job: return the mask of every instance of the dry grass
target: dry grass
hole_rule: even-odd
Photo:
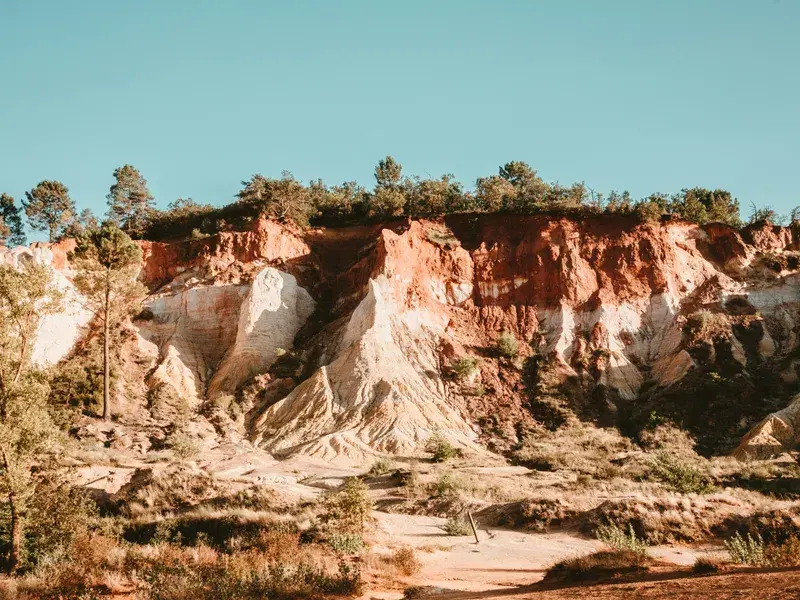
[[[392,563],[396,566],[400,573],[406,576],[412,576],[418,573],[422,567],[414,549],[410,547],[404,547],[395,550],[392,555],[391,559]]]
[[[149,546],[121,545],[114,539],[98,536],[86,536],[75,541],[67,557],[43,565],[37,571],[6,586],[2,596],[10,598],[94,598],[102,591],[118,593],[135,593],[137,598],[156,600],[228,600],[266,597],[279,599],[339,597],[358,594],[361,590],[360,571],[351,564],[336,557],[322,546],[314,544],[301,545],[297,536],[269,534],[263,540],[263,548],[237,552],[232,554],[222,553],[202,544],[192,548],[185,548],[172,544],[160,544]]]
[[[558,563],[549,569],[543,580],[547,581],[568,581],[572,582],[601,580],[641,574],[648,570],[649,559],[641,553],[624,550],[600,551],[584,556],[571,558]]]
[[[519,450],[514,453],[514,459],[519,463],[534,469],[544,471],[555,471],[564,470],[592,476],[599,479],[609,479],[621,473],[620,469],[610,462],[612,458],[635,449],[632,443],[615,429],[599,428],[583,423],[553,431],[543,431],[536,435],[527,437]]]

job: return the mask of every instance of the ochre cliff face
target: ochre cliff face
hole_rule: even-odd
[[[796,241],[790,229],[761,224],[738,231],[716,223],[702,227],[678,221],[639,223],[628,217],[608,215],[581,219],[548,216],[456,215],[437,223],[401,220],[389,224],[303,231],[259,219],[250,230],[183,242],[139,242],[143,255],[141,278],[151,290],[145,318],[135,322],[148,349],[157,359],[148,386],[170,388],[196,408],[221,393],[232,393],[254,375],[269,390],[283,390],[277,398],[250,407],[239,433],[280,455],[301,452],[331,459],[362,460],[365,453],[417,453],[432,431],[441,431],[459,445],[474,447],[485,439],[479,422],[499,412],[520,423],[531,420],[521,368],[497,367],[490,350],[502,329],[512,331],[521,342],[520,361],[532,354],[553,358],[561,374],[610,391],[609,402],[635,402],[644,386],[670,388],[698,366],[698,354],[687,345],[686,319],[701,309],[725,315],[732,298],[747,307],[749,319],[780,318],[784,329],[794,332],[800,294],[791,267],[764,270],[762,264],[791,264]],[[763,325],[760,341],[750,350],[747,339],[729,335],[730,354],[743,365],[791,352],[798,336],[771,336]],[[70,279],[66,257],[70,242],[29,249]],[[450,367],[466,355],[484,356],[477,372],[465,383],[454,380]],[[275,375],[271,367],[287,351],[300,365],[290,378]],[[470,386],[490,389],[483,397],[468,393]],[[15,251],[4,251],[0,259],[13,263]]]
[[[238,232],[226,232],[204,239],[173,243],[142,241],[137,242],[142,250],[143,262],[140,278],[148,287],[156,289],[168,283],[187,271],[220,281],[231,281],[240,279],[250,264],[288,264],[288,271],[303,271],[304,259],[311,253],[308,245],[303,241],[300,231],[269,220],[261,219],[256,221],[250,231]]]

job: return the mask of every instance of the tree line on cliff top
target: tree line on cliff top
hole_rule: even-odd
[[[170,203],[165,210],[158,210],[144,178],[134,166],[124,165],[114,171],[114,183],[108,192],[106,220],[119,227],[133,238],[154,240],[204,236],[243,226],[262,215],[302,226],[315,225],[337,226],[402,217],[433,218],[456,213],[503,213],[521,215],[545,213],[581,216],[605,213],[631,215],[643,221],[654,221],[667,213],[695,223],[721,222],[736,227],[742,226],[739,201],[726,190],[695,187],[671,194],[657,193],[636,200],[626,191],[601,194],[579,182],[568,186],[544,181],[534,169],[522,161],[506,162],[495,175],[478,178],[473,191],[467,191],[452,175],[430,178],[403,175],[402,165],[388,155],[375,166],[375,184],[370,190],[353,181],[331,186],[318,179],[304,185],[286,170],[278,179],[257,174],[243,182],[234,202],[221,207],[197,203],[190,199],[180,198]],[[50,241],[77,236],[100,225],[90,210],[78,211],[66,185],[57,181],[43,181],[26,193],[19,208],[8,194],[0,195],[0,243],[14,245],[26,242],[22,216],[24,212],[31,230],[47,232]],[[777,224],[788,221],[770,208],[753,207],[749,222],[767,220]],[[795,209],[790,218],[794,222],[800,213]]]

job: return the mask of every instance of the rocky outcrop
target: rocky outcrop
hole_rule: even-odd
[[[751,430],[742,440],[733,455],[741,459],[763,459],[772,457],[795,450],[800,439],[800,395],[794,398],[789,406],[768,416]]]
[[[34,362],[42,366],[52,365],[64,358],[83,335],[93,315],[85,307],[81,297],[71,282],[72,275],[67,258],[67,253],[74,248],[74,241],[67,240],[54,244],[35,243],[30,247],[16,247],[11,250],[0,246],[0,264],[7,264],[18,269],[25,261],[34,261],[51,267],[53,271],[53,283],[62,296],[61,301],[61,310],[57,313],[46,315],[42,320],[33,348],[31,357]]]
[[[522,363],[531,354],[555,360],[563,381],[571,377],[603,393],[598,396],[610,407],[638,401],[643,389],[669,388],[724,355],[741,369],[787,358],[800,339],[800,275],[791,270],[794,242],[790,229],[761,224],[738,231],[721,224],[699,226],[674,220],[643,224],[628,216],[608,215],[577,219],[557,216],[455,215],[437,223],[404,220],[332,230],[318,229],[305,232],[267,220],[256,221],[251,230],[180,242],[139,242],[143,252],[142,280],[153,290],[136,322],[143,352],[155,362],[147,382],[152,390],[167,389],[191,409],[222,395],[234,395],[256,377],[270,392],[248,408],[244,435],[279,456],[298,453],[354,463],[379,453],[417,454],[435,430],[459,446],[476,450],[479,431],[472,419],[476,405],[490,415],[492,402],[515,415],[525,414]],[[521,342],[519,359],[512,370],[478,369],[463,386],[448,375],[452,363],[468,353],[488,357],[500,331],[512,331]],[[37,356],[52,362],[62,357],[76,338],[62,335],[64,330],[79,332],[88,317],[74,311],[58,317],[67,320],[44,328]],[[66,290],[70,285],[65,245],[41,245],[2,254],[6,263],[30,258],[51,261]],[[771,419],[742,443],[744,447],[769,446],[758,441],[768,434],[784,445],[791,442],[795,419],[784,414]],[[700,312],[701,329],[692,335],[710,338],[703,353],[691,348],[686,324]],[[280,354],[289,350],[301,366],[289,373],[269,374]],[[726,326],[726,347],[714,347],[707,331],[720,317]],[[480,389],[486,382],[498,398],[469,398],[462,388]],[[781,378],[789,382],[794,375],[790,364],[781,364]],[[781,269],[763,269],[766,255]]]
[[[298,286],[295,277],[268,267],[257,273],[251,283],[212,285],[190,280],[184,284],[168,286],[146,301],[144,316],[137,321],[140,335],[159,349],[160,361],[149,382],[152,388],[168,385],[194,408],[204,399],[231,392],[251,377],[268,369],[278,356],[277,350],[291,348],[295,335],[314,310],[314,302],[306,290]]]
[[[211,400],[218,394],[235,392],[238,387],[256,375],[266,372],[283,352],[292,347],[295,336],[314,311],[315,303],[307,291],[298,285],[295,277],[272,268],[266,268],[256,275],[239,309],[239,317],[235,340],[229,349],[210,383],[208,396]]]

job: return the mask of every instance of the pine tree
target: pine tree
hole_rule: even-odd
[[[41,182],[34,188],[25,194],[26,198],[22,203],[31,228],[37,231],[47,231],[49,235],[49,242],[55,242],[59,238],[64,228],[72,219],[76,211],[74,201],[70,198],[68,189],[62,182],[45,180]]]
[[[0,195],[0,245],[14,246],[25,244],[26,238],[20,208],[16,206],[13,197],[5,193]]]
[[[107,198],[108,208],[108,218],[132,237],[140,238],[144,231],[154,209],[154,199],[147,186],[147,182],[135,167],[127,164],[114,170],[115,183],[111,187]]]
[[[141,251],[128,235],[112,223],[104,223],[102,227],[90,230],[78,238],[76,249],[68,255],[77,272],[74,281],[75,286],[85,299],[86,306],[100,321],[103,327],[103,418],[109,420],[112,414],[110,394],[111,359],[111,337],[113,329],[138,305],[146,291],[135,278],[141,263]]]

